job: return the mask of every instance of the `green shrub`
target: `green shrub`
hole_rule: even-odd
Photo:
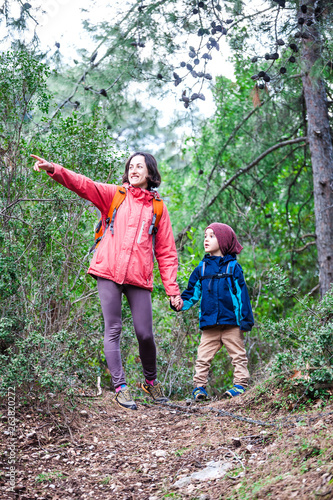
[[[274,356],[272,368],[273,373],[289,378],[296,372],[301,372],[299,378],[294,379],[299,385],[300,381],[309,393],[313,393],[333,383],[333,288],[325,294],[322,300],[315,301],[308,296],[300,297],[298,290],[289,286],[289,282],[280,266],[275,266],[271,271],[268,286],[272,293],[287,296],[297,304],[294,308],[292,315],[279,321],[265,320],[262,326],[265,338],[275,342],[277,352]]]
[[[87,120],[84,114],[74,113],[64,119],[59,112],[50,122],[55,102],[47,89],[47,79],[50,73],[49,69],[25,49],[0,55],[0,124],[1,142],[0,171],[2,188],[0,198],[0,298],[0,379],[2,392],[14,385],[26,392],[66,391],[82,381],[87,384],[95,383],[97,372],[102,362],[102,318],[94,280],[85,274],[88,263],[88,251],[93,241],[93,230],[98,218],[97,211],[85,201],[56,183],[44,173],[34,173],[30,153],[34,153],[91,177],[97,181],[111,182],[116,180],[123,155],[116,150],[110,133],[101,122],[97,111],[92,119]]]

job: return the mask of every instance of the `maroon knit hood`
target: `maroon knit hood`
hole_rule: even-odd
[[[232,254],[238,254],[242,251],[243,247],[238,241],[235,233],[233,229],[229,226],[225,224],[221,223],[217,223],[215,222],[207,226],[206,230],[209,228],[213,230],[216,237],[218,241],[220,249],[223,255]]]

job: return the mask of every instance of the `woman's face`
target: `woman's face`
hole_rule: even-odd
[[[147,189],[148,185],[147,177],[148,175],[148,171],[145,160],[144,156],[140,155],[132,157],[129,167],[128,173],[128,177],[130,184],[134,187],[139,187],[143,189]]]

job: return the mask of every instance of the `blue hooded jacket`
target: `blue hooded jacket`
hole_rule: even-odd
[[[181,295],[184,304],[181,310],[184,311],[189,309],[201,299],[199,318],[200,322],[200,330],[217,325],[238,325],[241,331],[250,331],[254,324],[254,320],[249,296],[242,269],[235,256],[228,254],[223,257],[215,256],[211,256],[207,254],[190,276],[187,288]],[[221,277],[213,277],[214,275],[226,273],[229,264],[229,268],[232,261],[236,261],[233,271],[234,288],[232,286],[231,278]],[[232,287],[236,293],[233,293]]]

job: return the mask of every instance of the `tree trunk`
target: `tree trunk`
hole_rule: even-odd
[[[309,34],[309,39],[302,39],[302,49],[303,75],[302,80],[307,111],[308,127],[308,138],[312,164],[314,193],[314,202],[319,271],[320,293],[322,297],[329,289],[333,281],[333,148],[329,122],[327,98],[324,81],[319,77],[315,76],[313,69],[319,73],[319,68],[313,68],[320,61],[321,43],[320,36],[316,22],[304,31]],[[315,19],[314,15],[315,0],[307,1],[308,12],[306,18]]]

